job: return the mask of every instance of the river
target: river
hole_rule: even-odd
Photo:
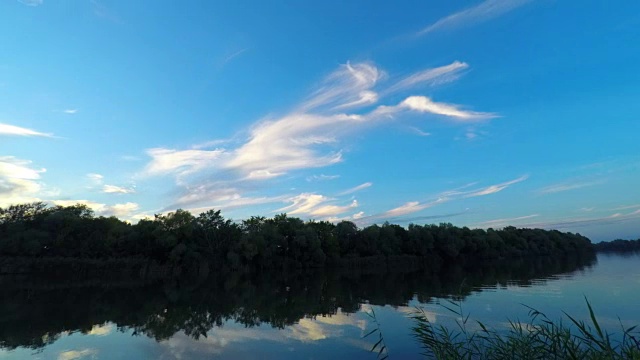
[[[451,325],[456,316],[444,307],[452,301],[473,319],[497,329],[506,329],[509,320],[527,320],[528,309],[523,304],[544,312],[552,319],[559,319],[564,311],[580,319],[588,319],[585,297],[591,303],[602,326],[612,332],[619,331],[621,321],[624,326],[640,324],[640,254],[598,254],[597,257],[558,260],[538,259],[469,266],[452,266],[436,274],[425,270],[400,272],[386,269],[323,271],[210,274],[206,279],[186,279],[160,283],[142,283],[134,279],[111,282],[93,279],[51,279],[47,277],[22,276],[0,277],[0,359],[203,359],[220,358],[243,359],[375,359],[376,355],[369,351],[379,337],[365,335],[376,327],[381,331],[391,359],[418,359],[422,351],[411,335],[412,320],[407,316],[421,306],[435,324]]]

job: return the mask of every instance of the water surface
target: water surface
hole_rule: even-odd
[[[156,284],[147,284],[136,281],[106,283],[89,279],[76,279],[65,281],[36,277],[0,277],[0,359],[200,359],[221,358],[274,359],[376,358],[369,350],[375,339],[362,337],[375,326],[368,313],[375,312],[391,358],[419,358],[420,349],[411,336],[411,322],[406,315],[419,306],[424,307],[433,322],[449,324],[455,317],[438,304],[446,299],[460,301],[463,311],[493,327],[505,329],[508,319],[526,319],[528,310],[520,304],[526,304],[544,312],[552,318],[560,317],[562,309],[579,318],[586,319],[585,295],[593,305],[602,324],[613,332],[619,328],[618,315],[624,325],[640,324],[640,255],[600,255],[596,258],[555,260],[542,259],[468,267],[455,266],[435,275],[428,271],[400,272],[387,269],[293,272],[264,272],[257,274],[211,274],[208,279],[174,281]]]

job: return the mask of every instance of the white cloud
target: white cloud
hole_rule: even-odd
[[[31,129],[16,126],[2,123],[0,123],[0,136],[25,136],[29,137],[33,136],[44,137],[53,137],[53,135],[51,134],[39,132]]]
[[[558,184],[551,185],[546,187],[539,190],[539,193],[544,194],[550,194],[567,191],[579,189],[592,186],[598,185],[603,183],[603,181],[592,181],[590,182],[574,182],[570,183],[570,182]]]
[[[105,336],[110,334],[115,330],[115,326],[112,324],[108,324],[106,325],[94,325],[91,330],[86,334],[88,335],[101,336]]]
[[[224,151],[219,149],[209,151],[205,150],[176,150],[170,149],[154,148],[147,151],[147,155],[151,156],[152,160],[147,166],[144,172],[147,175],[164,175],[173,173],[182,176],[190,174],[207,168],[213,166],[213,162],[220,158]]]
[[[292,204],[277,210],[274,212],[285,212],[291,215],[306,215],[314,217],[330,218],[349,211],[359,206],[357,200],[353,200],[350,204],[342,206],[330,204],[327,203],[334,200],[323,195],[310,193],[303,193],[285,200]]]
[[[387,211],[383,213],[380,217],[383,218],[390,218],[405,215],[423,210],[445,202],[450,199],[444,198],[440,198],[431,202],[423,203],[416,201],[408,202],[403,205]]]
[[[291,214],[310,214],[314,208],[325,202],[330,199],[320,194],[303,193],[289,199],[286,201],[291,202],[291,205],[285,207],[280,209],[276,210],[276,212],[285,212]]]
[[[517,8],[531,1],[532,0],[486,0],[478,5],[452,14],[439,20],[420,31],[417,35],[424,35],[438,30],[451,29],[485,21],[499,16]]]
[[[84,349],[82,350],[75,350],[63,351],[59,354],[57,359],[60,360],[73,360],[90,357],[90,356],[93,357],[98,354],[98,350],[96,349]]]
[[[632,205],[620,206],[613,209],[611,209],[615,211],[620,210],[626,210],[631,209],[640,208],[640,204],[634,204],[636,205]]]
[[[7,206],[13,204],[31,202],[39,200],[37,196],[41,190],[41,185],[38,181],[41,173],[45,173],[46,169],[32,169],[30,161],[22,160],[9,156],[0,156],[0,206]]]
[[[331,74],[324,80],[310,98],[302,104],[300,111],[305,112],[320,108],[343,108],[364,105],[368,104],[377,97],[371,90],[376,84],[381,79],[385,76],[384,72],[378,69],[374,64],[362,63],[355,64],[347,63]]]
[[[107,193],[128,194],[135,193],[135,189],[131,188],[127,188],[111,185],[104,185],[102,192]]]
[[[76,114],[78,111],[78,109],[66,109],[62,111],[65,113],[68,114]]]
[[[426,137],[427,136],[431,136],[432,134],[428,132],[426,132],[416,127],[409,127],[410,130],[414,133],[420,136]]]
[[[411,96],[404,100],[399,106],[420,112],[426,112],[438,115],[442,115],[460,120],[465,120],[467,121],[488,119],[497,117],[497,114],[469,111],[459,109],[456,105],[434,102],[430,98],[423,96]]]
[[[510,224],[522,221],[523,220],[534,218],[539,216],[539,214],[530,214],[532,215],[520,216],[521,217],[507,218],[495,219],[482,222],[476,225],[479,227],[484,228],[491,227],[503,227]]]
[[[104,177],[103,175],[95,173],[90,173],[85,176],[95,185],[101,185],[103,181]]]
[[[374,184],[371,182],[366,182],[362,184],[346,190],[339,193],[340,196],[349,194],[354,193],[367,188],[371,187]]]
[[[528,175],[525,175],[513,180],[498,184],[489,186],[487,187],[472,191],[465,194],[464,197],[468,198],[471,197],[483,196],[496,193],[501,191],[507,188],[511,185],[521,182],[528,179]]]
[[[455,120],[470,121],[494,117],[494,114],[468,111],[453,105],[435,102],[426,97],[412,96],[392,106],[377,106],[374,110],[365,108],[381,100],[379,94],[386,92],[376,88],[379,82],[386,77],[385,73],[370,63],[346,64],[329,75],[305,101],[288,113],[259,121],[250,128],[245,141],[217,142],[205,145],[226,145],[215,150],[193,149],[181,150],[160,148],[148,149],[147,154],[152,158],[142,173],[147,176],[174,175],[182,191],[176,206],[189,197],[188,203],[200,207],[215,203],[200,201],[228,188],[233,188],[234,198],[223,200],[228,205],[230,200],[237,204],[250,204],[254,201],[269,201],[276,197],[247,197],[246,192],[255,190],[256,184],[274,180],[296,170],[324,167],[343,161],[343,139],[349,135],[360,132],[380,121],[385,121],[408,111],[427,112]],[[455,62],[443,67],[422,71],[402,79],[391,87],[391,91],[399,91],[423,83],[433,84],[450,80],[457,72],[469,66],[461,62]],[[297,198],[287,209],[313,215],[297,206],[311,206],[306,202],[315,200],[314,196],[302,194],[307,199]],[[330,205],[336,207],[326,208],[320,213],[335,213],[342,210],[345,206]],[[307,178],[308,181],[327,180],[336,176],[319,175]],[[219,183],[214,186],[209,183],[215,178]]]
[[[421,84],[425,84],[438,85],[456,80],[459,76],[461,71],[470,67],[466,62],[455,61],[448,65],[435,68],[431,68],[415,73],[404,78],[388,88],[384,94],[405,90]]]
[[[71,206],[79,204],[81,205],[85,205],[92,210],[98,216],[115,216],[119,218],[128,218],[133,215],[133,213],[139,210],[139,205],[135,203],[130,202],[119,204],[109,205],[88,200],[53,200],[51,201],[54,205],[67,206]]]
[[[25,5],[34,7],[39,6],[43,4],[43,0],[17,0],[21,3]]]
[[[379,214],[369,216],[365,218],[363,216],[359,219],[361,224],[380,220],[384,220],[398,217],[421,211],[431,207],[452,201],[474,197],[493,194],[503,190],[512,185],[525,180],[529,177],[525,175],[510,181],[485,187],[467,190],[477,183],[471,183],[455,189],[444,191],[436,195],[434,200],[422,201],[414,201],[408,202],[400,206]],[[459,215],[462,213],[450,213],[452,214],[430,216],[430,218],[439,218]],[[463,213],[469,209],[466,209]]]
[[[358,207],[358,203],[357,200],[353,200],[349,205],[341,206],[333,205],[329,205],[321,206],[311,211],[310,215],[314,216],[323,217],[329,217],[337,215],[342,214],[351,210]]]
[[[318,175],[315,175],[307,177],[306,179],[308,182],[317,181],[324,181],[333,180],[341,177],[339,176],[341,175],[327,175],[322,174]]]

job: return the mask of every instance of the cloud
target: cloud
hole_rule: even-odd
[[[528,175],[525,175],[513,180],[509,181],[499,184],[493,185],[473,191],[464,194],[464,197],[468,198],[471,197],[483,196],[496,193],[501,191],[507,188],[512,185],[523,181],[528,179]]]
[[[107,193],[128,194],[135,193],[135,189],[131,188],[127,188],[111,185],[104,185],[102,192]]]
[[[219,65],[220,67],[224,66],[250,49],[248,48],[243,48],[241,49],[236,51],[230,54],[223,58]]]
[[[452,29],[486,21],[504,14],[530,2],[532,0],[486,0],[478,5],[455,13],[445,17],[428,26],[416,34],[420,36],[436,31],[448,29]]]
[[[66,206],[81,205],[85,205],[89,208],[94,211],[97,216],[115,216],[121,218],[127,218],[132,216],[134,212],[139,211],[139,205],[135,203],[129,202],[120,204],[110,205],[87,200],[52,200],[51,202],[55,205]]]
[[[640,217],[640,209],[626,214],[618,213],[606,216],[583,218],[563,219],[555,221],[534,223],[528,223],[519,226],[524,226],[534,228],[557,229],[573,229],[595,225],[606,225],[615,224],[633,221],[636,222]]]
[[[539,214],[533,214],[529,215],[511,218],[505,218],[490,220],[479,223],[474,227],[488,228],[489,227],[502,227],[511,224],[515,222],[519,222],[523,220],[534,218],[539,216]]]
[[[324,217],[330,217],[344,213],[358,207],[358,203],[357,200],[353,200],[349,205],[342,206],[332,205],[327,205],[319,207],[314,210],[309,214],[313,216]]]
[[[276,203],[285,201],[290,198],[290,195],[269,196],[246,196],[248,190],[231,186],[227,183],[223,182],[211,182],[187,187],[179,196],[175,202],[164,209],[168,211],[178,208],[186,208],[195,213],[199,213],[211,209],[215,209],[228,210],[242,207],[272,203]]]
[[[470,67],[466,62],[455,61],[448,65],[435,68],[431,68],[415,73],[404,78],[388,88],[384,93],[386,94],[399,91],[406,90],[421,84],[439,85],[456,80],[459,76],[461,71]]]
[[[39,169],[32,168],[30,161],[18,159],[10,156],[0,156],[0,206],[7,206],[13,204],[31,202],[39,200],[37,196],[41,190],[41,185],[38,181],[40,178],[40,174],[47,170],[43,168]]]
[[[29,129],[12,125],[0,123],[0,136],[21,136],[30,137],[34,136],[41,137],[53,137],[53,135],[48,133],[44,133]]]
[[[314,217],[322,217],[327,219],[346,212],[358,207],[358,203],[357,200],[353,200],[350,204],[342,206],[330,204],[327,203],[334,200],[323,195],[311,193],[303,193],[285,200],[286,202],[290,202],[291,204],[283,208],[276,210],[276,212],[285,212],[292,215],[306,215]]]
[[[328,75],[304,101],[287,113],[262,119],[249,128],[245,139],[231,142],[217,142],[208,145],[221,147],[209,150],[198,146],[183,150],[178,149],[156,148],[147,150],[150,160],[142,172],[144,176],[175,175],[177,185],[181,187],[176,205],[187,203],[199,207],[220,204],[217,194],[229,191],[233,194],[233,199],[223,199],[225,205],[251,204],[255,201],[271,201],[277,197],[251,197],[246,194],[294,171],[331,166],[343,161],[343,142],[349,135],[358,134],[380,122],[389,120],[408,112],[431,113],[455,121],[472,121],[494,117],[494,114],[464,110],[460,106],[436,102],[423,96],[410,96],[396,104],[371,106],[382,100],[380,94],[389,92],[381,83],[388,75],[371,63],[347,63]],[[461,62],[454,62],[443,67],[425,70],[409,76],[391,85],[390,91],[402,91],[419,84],[444,82],[468,65]],[[301,194],[305,199],[286,196],[292,204],[285,209],[303,212],[298,206],[311,206],[306,201],[314,201],[314,196]],[[341,206],[326,203],[327,208],[314,208],[317,214],[337,213],[354,204]],[[321,175],[308,177],[307,181],[328,180],[336,176]],[[202,201],[206,198],[215,200],[210,202]]]
[[[424,210],[439,205],[449,202],[468,198],[493,194],[503,190],[512,185],[525,180],[529,177],[525,175],[515,179],[502,183],[479,188],[469,189],[477,183],[472,183],[450,190],[444,191],[436,195],[432,200],[422,201],[412,201],[382,213],[358,219],[360,224],[371,223],[380,220],[391,220],[403,222],[450,217],[460,215],[466,213],[468,208],[461,212],[447,214],[422,216],[409,219],[405,218],[399,219],[399,217]]]
[[[613,211],[624,210],[639,208],[640,208],[640,204],[636,204],[634,205],[629,205],[617,207],[612,209]]]
[[[426,132],[416,127],[409,127],[410,130],[414,133],[420,136],[426,137],[427,136],[431,136],[432,134],[428,132]]]
[[[469,111],[459,109],[457,105],[434,102],[430,98],[423,96],[411,96],[404,100],[400,105],[401,107],[420,112],[425,112],[450,117],[459,120],[468,121],[489,119],[497,117],[497,114]]]
[[[60,360],[74,360],[84,358],[91,356],[92,357],[98,354],[98,350],[96,349],[90,349],[86,348],[88,349],[78,350],[72,350],[60,352],[57,359]]]
[[[593,181],[589,182],[577,182],[556,184],[548,186],[537,191],[542,194],[550,194],[567,191],[579,189],[583,188],[602,184],[605,181]]]
[[[425,209],[448,201],[448,198],[440,198],[431,202],[423,203],[416,201],[408,202],[401,206],[394,208],[383,213],[380,217],[383,218],[396,217],[420,211]]]
[[[91,330],[86,334],[88,335],[101,336],[105,336],[110,334],[115,330],[115,326],[112,324],[108,324],[106,325],[94,325]]]
[[[362,184],[346,190],[339,193],[340,196],[346,195],[357,192],[364,189],[371,187],[374,184],[371,182],[366,182]]]
[[[306,179],[308,182],[319,181],[325,181],[332,180],[336,179],[340,177],[340,175],[327,175],[322,174],[318,175],[315,175],[307,177]]]
[[[90,173],[85,176],[94,184],[97,185],[101,185],[103,181],[104,177],[103,175],[95,173]]]
[[[121,23],[119,16],[113,11],[109,8],[100,2],[96,0],[91,0],[91,4],[93,5],[93,13],[98,17],[110,21],[114,23]]]
[[[78,109],[67,109],[62,111],[65,113],[68,114],[76,114],[78,111]]]
[[[304,193],[288,199],[287,202],[291,202],[291,204],[283,208],[276,210],[276,212],[285,212],[291,214],[310,214],[314,208],[325,202],[329,200],[328,198],[322,195],[318,194]]]
[[[336,109],[341,109],[369,104],[371,100],[377,100],[375,94],[371,89],[375,86],[377,82],[385,76],[385,73],[372,64],[368,63],[363,63],[353,64],[349,63],[341,66],[324,80],[310,98],[302,104],[299,111],[304,112],[320,108],[323,109],[331,108]]]
[[[43,0],[17,0],[21,3],[25,5],[34,7],[39,6],[43,4]]]
[[[152,159],[145,169],[143,174],[150,175],[159,175],[176,174],[180,176],[184,176],[210,167],[214,161],[218,160],[224,152],[224,150],[177,150],[169,149],[155,148],[147,150],[147,153]]]

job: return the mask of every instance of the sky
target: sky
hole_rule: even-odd
[[[577,232],[596,241],[640,237],[640,117],[640,2],[529,0],[439,1],[284,1],[238,1],[1,0],[0,9],[0,207],[37,200],[57,205],[86,204],[101,216],[113,216],[132,221],[182,208],[196,213],[219,208],[225,217],[240,220],[256,215],[271,217],[282,212],[305,219],[354,222],[361,227],[386,221],[403,225],[447,222],[472,228],[535,227]]]

